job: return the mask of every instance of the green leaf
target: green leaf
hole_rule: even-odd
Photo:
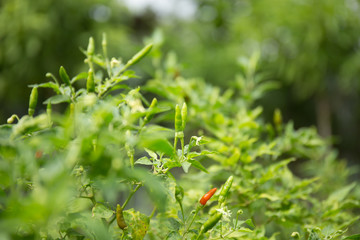
[[[175,167],[181,167],[182,165],[178,162],[174,160],[167,158],[163,158],[162,160],[164,163],[164,167],[170,169],[174,168]],[[190,167],[190,164],[189,165]]]
[[[149,154],[151,158],[156,159],[158,158],[157,154],[154,152],[150,150],[145,148],[145,151]]]
[[[118,84],[109,89],[109,92],[114,91],[118,89],[130,89],[128,85],[122,84]]]
[[[254,231],[248,228],[242,228],[244,227],[240,228],[240,229],[236,231],[240,232],[251,233]]]
[[[142,240],[146,234],[149,228],[149,225],[150,221],[149,217],[133,209],[129,209],[129,210],[122,211],[125,219],[126,224],[127,222],[129,232],[130,232],[132,238],[130,239],[138,240]]]
[[[253,228],[255,228],[255,226],[252,221],[251,219],[247,219],[245,222],[247,225]]]
[[[143,157],[139,159],[134,163],[136,164],[149,165],[153,165],[154,163],[150,161],[147,157]]]
[[[171,232],[166,236],[166,240],[177,240],[181,239],[181,236],[177,231],[173,231]]]
[[[314,230],[311,230],[310,234],[309,235],[308,240],[322,240]]]
[[[284,160],[283,160],[277,163],[270,166],[263,175],[258,182],[263,183],[269,180],[274,178],[278,178],[279,177],[278,172],[279,169],[288,165],[291,162],[296,160],[292,158]]]
[[[65,95],[57,95],[53,96],[47,99],[42,103],[44,104],[49,104],[47,103],[56,104],[67,102],[70,102],[71,100],[69,96]]]
[[[55,93],[59,94],[60,93],[59,86],[58,84],[51,82],[46,82],[48,83],[37,84],[29,85],[29,87],[34,87],[49,88],[53,89],[55,92]]]
[[[190,162],[186,161],[182,163],[181,164],[181,165],[185,173],[188,173],[188,169],[190,168],[191,164]]]
[[[135,71],[132,70],[129,70],[125,71],[123,74],[122,72],[122,76],[126,77],[126,79],[133,78],[138,78],[140,77],[135,74]]]
[[[143,138],[141,142],[142,146],[155,152],[158,152],[163,153],[168,155],[172,155],[173,153],[173,146],[169,143],[167,139],[153,138]]]
[[[88,73],[86,72],[82,72],[80,73],[71,79],[71,82],[72,84],[79,80],[83,79],[87,79],[88,75]]]
[[[189,160],[196,157],[205,155],[217,153],[214,151],[202,150],[204,151],[198,152],[191,152],[187,154],[187,157]]]
[[[191,163],[191,165],[206,173],[208,173],[207,169],[198,161],[194,160],[188,160],[187,162]]]
[[[272,194],[265,193],[261,193],[259,196],[259,198],[263,198],[267,199],[271,201],[277,201],[281,199],[277,196]]]
[[[138,168],[138,169],[134,168],[136,169],[123,169],[122,174],[122,176],[128,178],[133,179],[144,182],[144,186],[147,192],[151,199],[156,205],[159,211],[164,211],[166,206],[167,194],[167,189],[165,188],[163,183],[160,178],[153,175],[143,169]]]
[[[102,218],[107,218],[111,217],[114,213],[114,211],[108,208],[102,204],[100,203],[96,203],[96,204],[92,209],[92,215],[93,217]]]
[[[169,218],[168,220],[169,222],[169,229],[172,230],[178,231],[180,229],[181,225],[181,224],[177,219],[173,218]]]
[[[111,237],[107,228],[103,223],[101,219],[95,217],[91,217],[91,215],[87,213],[83,213],[85,214],[75,214],[69,217],[72,217],[68,220],[71,222],[71,227],[73,228],[68,229],[67,232],[71,236],[82,236],[88,239],[111,239]]]
[[[360,240],[360,234],[357,234],[343,238],[343,240],[349,239],[356,240]]]
[[[332,204],[334,202],[340,202],[344,200],[345,198],[356,185],[356,184],[354,181],[353,183],[346,186],[334,192],[330,195],[326,201],[327,204]]]

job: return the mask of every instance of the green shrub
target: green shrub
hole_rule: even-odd
[[[224,92],[200,79],[186,79],[179,75],[175,54],[168,54],[163,65],[159,46],[148,45],[126,63],[118,59],[108,57],[106,37],[102,42],[102,54],[97,54],[92,38],[85,53],[89,70],[70,78],[62,66],[58,78],[51,74],[47,74],[53,81],[34,85],[29,104],[29,116],[13,116],[0,129],[0,239],[290,239],[337,239],[350,234],[360,227],[355,209],[360,207],[359,190],[354,183],[347,182],[351,172],[324,140],[319,137],[314,128],[294,129],[292,122],[283,124],[280,111],[275,111],[273,123],[265,123],[261,118],[262,107],[253,105],[273,83],[265,80],[262,73],[256,72],[258,54],[243,62],[242,73],[236,78],[235,87]],[[142,86],[133,88],[131,82],[137,76],[130,68],[153,49],[154,77]],[[41,111],[37,103],[37,96],[43,88],[52,88],[56,94],[45,101],[47,111]],[[202,196],[212,188],[220,189],[203,205],[198,202]],[[52,105],[63,104],[68,108],[64,113],[52,112]],[[350,239],[360,238],[357,234]]]

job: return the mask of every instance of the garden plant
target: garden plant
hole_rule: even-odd
[[[71,77],[62,65],[58,74],[45,74],[51,81],[31,85],[28,115],[22,116],[13,115],[0,128],[0,239],[251,239],[255,240],[278,239],[360,239],[359,209],[360,205],[360,188],[349,180],[354,171],[347,167],[345,161],[339,159],[327,140],[321,138],[314,127],[295,129],[292,122],[283,122],[280,109],[274,112],[273,122],[265,122],[262,117],[262,107],[255,102],[276,85],[266,78],[266,73],[257,71],[260,56],[257,52],[247,59],[242,59],[239,71],[234,78],[234,87],[224,91],[207,83],[200,78],[186,78],[181,75],[181,68],[174,53],[163,54],[156,42],[148,44],[128,61],[108,56],[106,35],[99,46],[90,38],[87,49],[83,51],[88,70]],[[138,77],[132,69],[144,58],[151,59],[154,67],[152,78],[139,86],[133,83]],[[38,100],[45,88],[53,89],[54,95],[41,104]]]

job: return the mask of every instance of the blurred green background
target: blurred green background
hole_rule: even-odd
[[[264,114],[270,122],[274,109],[280,107],[285,120],[293,119],[296,127],[316,125],[321,135],[327,137],[334,135],[334,145],[340,149],[340,156],[347,158],[352,163],[359,163],[360,147],[360,130],[359,126],[360,118],[359,80],[360,72],[360,1],[356,0],[168,0],[147,1],[143,0],[36,0],[0,0],[0,122],[4,123],[13,113],[23,115],[27,113],[27,104],[30,91],[27,85],[46,81],[45,76],[47,72],[57,73],[62,64],[71,76],[84,69],[83,56],[78,47],[85,48],[89,37],[93,36],[100,42],[102,32],[107,33],[110,55],[127,59],[144,45],[144,40],[152,37],[158,41],[162,41],[163,52],[173,51],[177,54],[179,61],[183,63],[178,73],[186,77],[201,77],[212,84],[227,87],[233,86],[243,57],[258,51],[261,55],[260,69],[269,79],[278,81],[280,87],[256,102],[264,107]],[[138,71],[145,80],[151,78],[152,70],[150,61],[145,61]],[[40,92],[40,99],[45,99],[52,94],[44,92]]]

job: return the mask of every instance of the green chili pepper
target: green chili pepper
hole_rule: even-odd
[[[70,86],[71,85],[69,76],[68,75],[66,72],[65,68],[62,65],[59,70],[59,73],[60,77],[64,83],[68,86]]]
[[[107,38],[105,33],[103,33],[102,38],[102,44],[103,52],[106,53],[107,53]]]
[[[230,176],[225,183],[222,188],[220,193],[218,201],[220,205],[225,201],[227,194],[229,191],[232,185],[233,181],[233,176]]]
[[[176,201],[180,204],[182,204],[182,202],[184,195],[184,191],[182,187],[177,185],[176,184],[175,191],[175,197]]]
[[[87,50],[87,54],[90,56],[93,56],[95,51],[95,46],[93,37],[91,37],[90,36]]]
[[[182,107],[181,113],[182,121],[182,130],[184,130],[186,125],[187,117],[187,106],[185,102]]]
[[[176,134],[178,132],[182,132],[183,128],[182,130],[182,120],[181,111],[179,105],[176,105],[175,114],[175,130]]]
[[[198,238],[203,234],[210,230],[219,222],[222,217],[222,213],[218,212],[217,213],[209,218],[203,225],[200,230],[199,236]]]
[[[123,216],[123,212],[122,207],[118,204],[117,203],[116,213],[116,217],[117,223],[119,227],[119,228],[123,229],[127,228],[127,225]]]
[[[126,68],[131,66],[138,62],[149,53],[152,48],[153,44],[149,44],[146,46],[130,59],[127,63],[125,67]]]
[[[38,91],[37,87],[34,87],[31,92],[29,102],[28,114],[29,116],[33,116],[34,114],[37,103],[38,97]]]
[[[95,86],[94,73],[92,69],[89,69],[88,74],[87,82],[86,84],[87,88],[87,92],[89,93],[91,92],[95,92]]]
[[[183,222],[185,222],[185,220],[183,208],[182,202],[184,195],[184,191],[182,187],[178,185],[176,185],[175,190],[175,198],[178,203],[179,204],[182,216]]]
[[[158,99],[154,98],[151,103],[149,107],[149,110],[144,119],[144,125],[146,124],[152,119],[153,115],[151,112],[151,110],[153,110],[157,104],[157,100]]]
[[[282,115],[280,110],[279,109],[275,109],[273,117],[273,121],[277,130],[281,130],[282,120]]]

